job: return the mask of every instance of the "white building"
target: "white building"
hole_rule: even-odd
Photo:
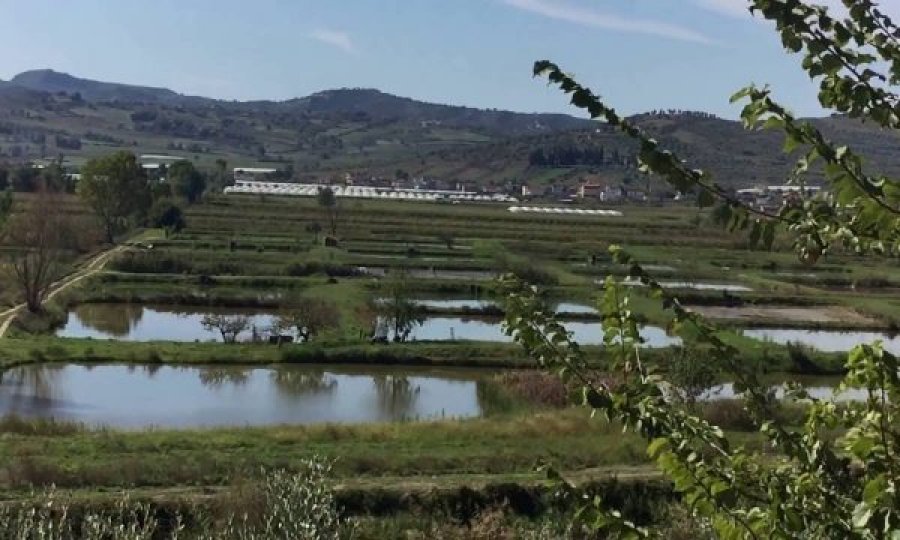
[[[315,197],[321,189],[328,187],[333,190],[336,197],[347,198],[378,199],[392,199],[396,200],[440,202],[445,201],[455,202],[459,201],[472,202],[516,202],[515,198],[502,194],[495,194],[491,195],[465,191],[428,190],[420,189],[405,189],[359,186],[351,186],[320,184],[306,184],[258,181],[236,178],[235,185],[225,188],[224,193],[229,194],[263,194],[308,197]]]

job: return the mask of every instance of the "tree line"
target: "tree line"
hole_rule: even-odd
[[[208,184],[208,175],[200,171],[189,161],[176,162],[165,170],[165,182],[149,175],[132,153],[123,151],[89,160],[82,168],[79,179],[66,173],[60,160],[42,168],[20,166],[0,168],[0,184],[4,189],[0,198],[0,241],[9,247],[7,281],[14,285],[29,312],[39,313],[52,286],[65,272],[68,263],[80,253],[87,253],[105,243],[113,244],[118,236],[138,226],[161,228],[168,232],[180,230],[185,224],[183,208],[199,201]],[[70,212],[66,207],[73,193],[90,211],[88,216]],[[14,196],[13,191],[29,193]]]
[[[564,167],[587,166],[601,167],[610,165],[622,167],[627,167],[637,162],[634,155],[625,154],[614,148],[608,151],[602,146],[596,146],[588,147],[572,145],[555,145],[549,147],[533,149],[529,154],[529,165],[535,167]]]

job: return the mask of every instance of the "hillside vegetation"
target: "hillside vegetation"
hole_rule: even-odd
[[[635,148],[606,126],[570,116],[555,114],[528,114],[425,103],[368,89],[338,89],[286,101],[234,102],[182,95],[167,89],[97,82],[47,70],[25,72],[0,85],[0,160],[15,162],[64,156],[75,169],[86,159],[122,148],[138,153],[167,153],[186,157],[205,167],[223,159],[231,166],[271,165],[292,171],[296,181],[341,177],[348,172],[365,177],[422,176],[496,186],[525,183],[540,189],[552,185],[569,186],[582,181],[639,182],[635,167]],[[636,121],[694,164],[714,173],[720,183],[733,186],[781,183],[791,165],[781,151],[780,135],[747,131],[737,122],[695,112],[669,111],[639,115]],[[900,158],[895,151],[899,136],[846,118],[836,117],[812,120],[822,131],[839,141],[852,141],[885,174],[900,174]]]

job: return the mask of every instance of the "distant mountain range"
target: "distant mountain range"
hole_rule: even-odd
[[[508,133],[566,129],[583,127],[586,121],[562,114],[532,114],[470,108],[427,103],[384,93],[374,89],[340,89],[321,92],[305,97],[282,101],[264,101],[238,102],[183,95],[168,89],[97,81],[75,77],[68,74],[47,69],[28,71],[18,74],[6,84],[11,87],[24,88],[38,92],[56,94],[77,94],[86,101],[101,103],[195,107],[216,107],[241,111],[254,110],[285,114],[306,113],[312,115],[361,115],[380,121],[390,120],[415,121],[437,124],[446,123],[456,126],[480,127]]]
[[[95,81],[49,70],[26,71],[0,84],[0,161],[23,161],[64,155],[75,167],[90,157],[120,149],[143,153],[169,153],[195,160],[204,167],[224,158],[232,167],[266,164],[292,169],[297,180],[352,174],[390,176],[400,174],[497,185],[525,182],[535,187],[572,184],[586,179],[602,182],[644,182],[634,170],[635,148],[622,136],[595,122],[563,114],[534,114],[434,104],[388,94],[372,89],[337,89],[291,100],[235,102],[180,94],[168,89]],[[638,116],[634,119],[692,163],[710,170],[723,185],[782,183],[791,161],[781,153],[781,136],[776,133],[746,132],[739,123],[700,113],[672,111]],[[848,119],[835,117],[812,120],[831,137],[854,145],[884,173],[900,176],[900,136]]]
[[[57,93],[79,93],[84,99],[94,101],[152,102],[159,103],[175,103],[187,98],[169,89],[102,82],[79,78],[48,69],[27,71],[19,74],[9,81],[9,85],[21,87],[40,92]]]

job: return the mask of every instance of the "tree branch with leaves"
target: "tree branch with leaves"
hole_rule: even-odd
[[[670,330],[688,346],[702,346],[711,364],[731,377],[759,431],[778,452],[773,455],[733,445],[722,431],[673,401],[666,390],[670,374],[641,360],[639,326],[629,306],[629,293],[612,276],[606,280],[600,307],[604,336],[603,358],[619,375],[617,384],[598,384],[582,349],[541,303],[539,291],[514,279],[507,280],[506,329],[538,362],[583,387],[583,404],[646,438],[648,453],[671,480],[687,506],[721,538],[900,538],[900,364],[880,343],[858,345],[848,356],[842,388],[864,389],[867,400],[842,404],[813,398],[799,385],[789,385],[785,398],[803,404],[807,415],[801,428],[784,426],[775,413],[772,392],[740,358],[738,350],[722,339],[722,330],[687,309],[621,248],[612,248],[613,261],[629,266],[629,278],[640,281],[671,315]],[[748,232],[751,246],[771,246],[779,229],[791,235],[799,258],[811,264],[838,247],[871,256],[900,253],[900,181],[865,170],[862,159],[849,146],[835,144],[809,123],[798,120],[771,97],[771,90],[747,87],[732,98],[745,103],[741,116],[749,129],[776,129],[784,132],[786,152],[800,152],[788,181],[803,188],[806,174],[820,167],[829,192],[815,198],[806,195],[774,212],[754,208],[734,198],[705,171],[695,169],[554,64],[540,60],[533,71],[571,96],[571,103],[639,142],[641,171],[659,176],[680,192],[696,192],[701,206],[721,205],[715,214],[732,229]],[[787,50],[804,54],[803,69],[820,84],[821,105],[848,116],[875,122],[887,129],[900,129],[900,104],[893,86],[900,83],[900,31],[872,0],[844,0],[849,15],[839,21],[824,8],[795,0],[748,0],[749,10],[773,21]],[[592,508],[588,513],[597,527],[630,538],[651,535],[604,508]]]

